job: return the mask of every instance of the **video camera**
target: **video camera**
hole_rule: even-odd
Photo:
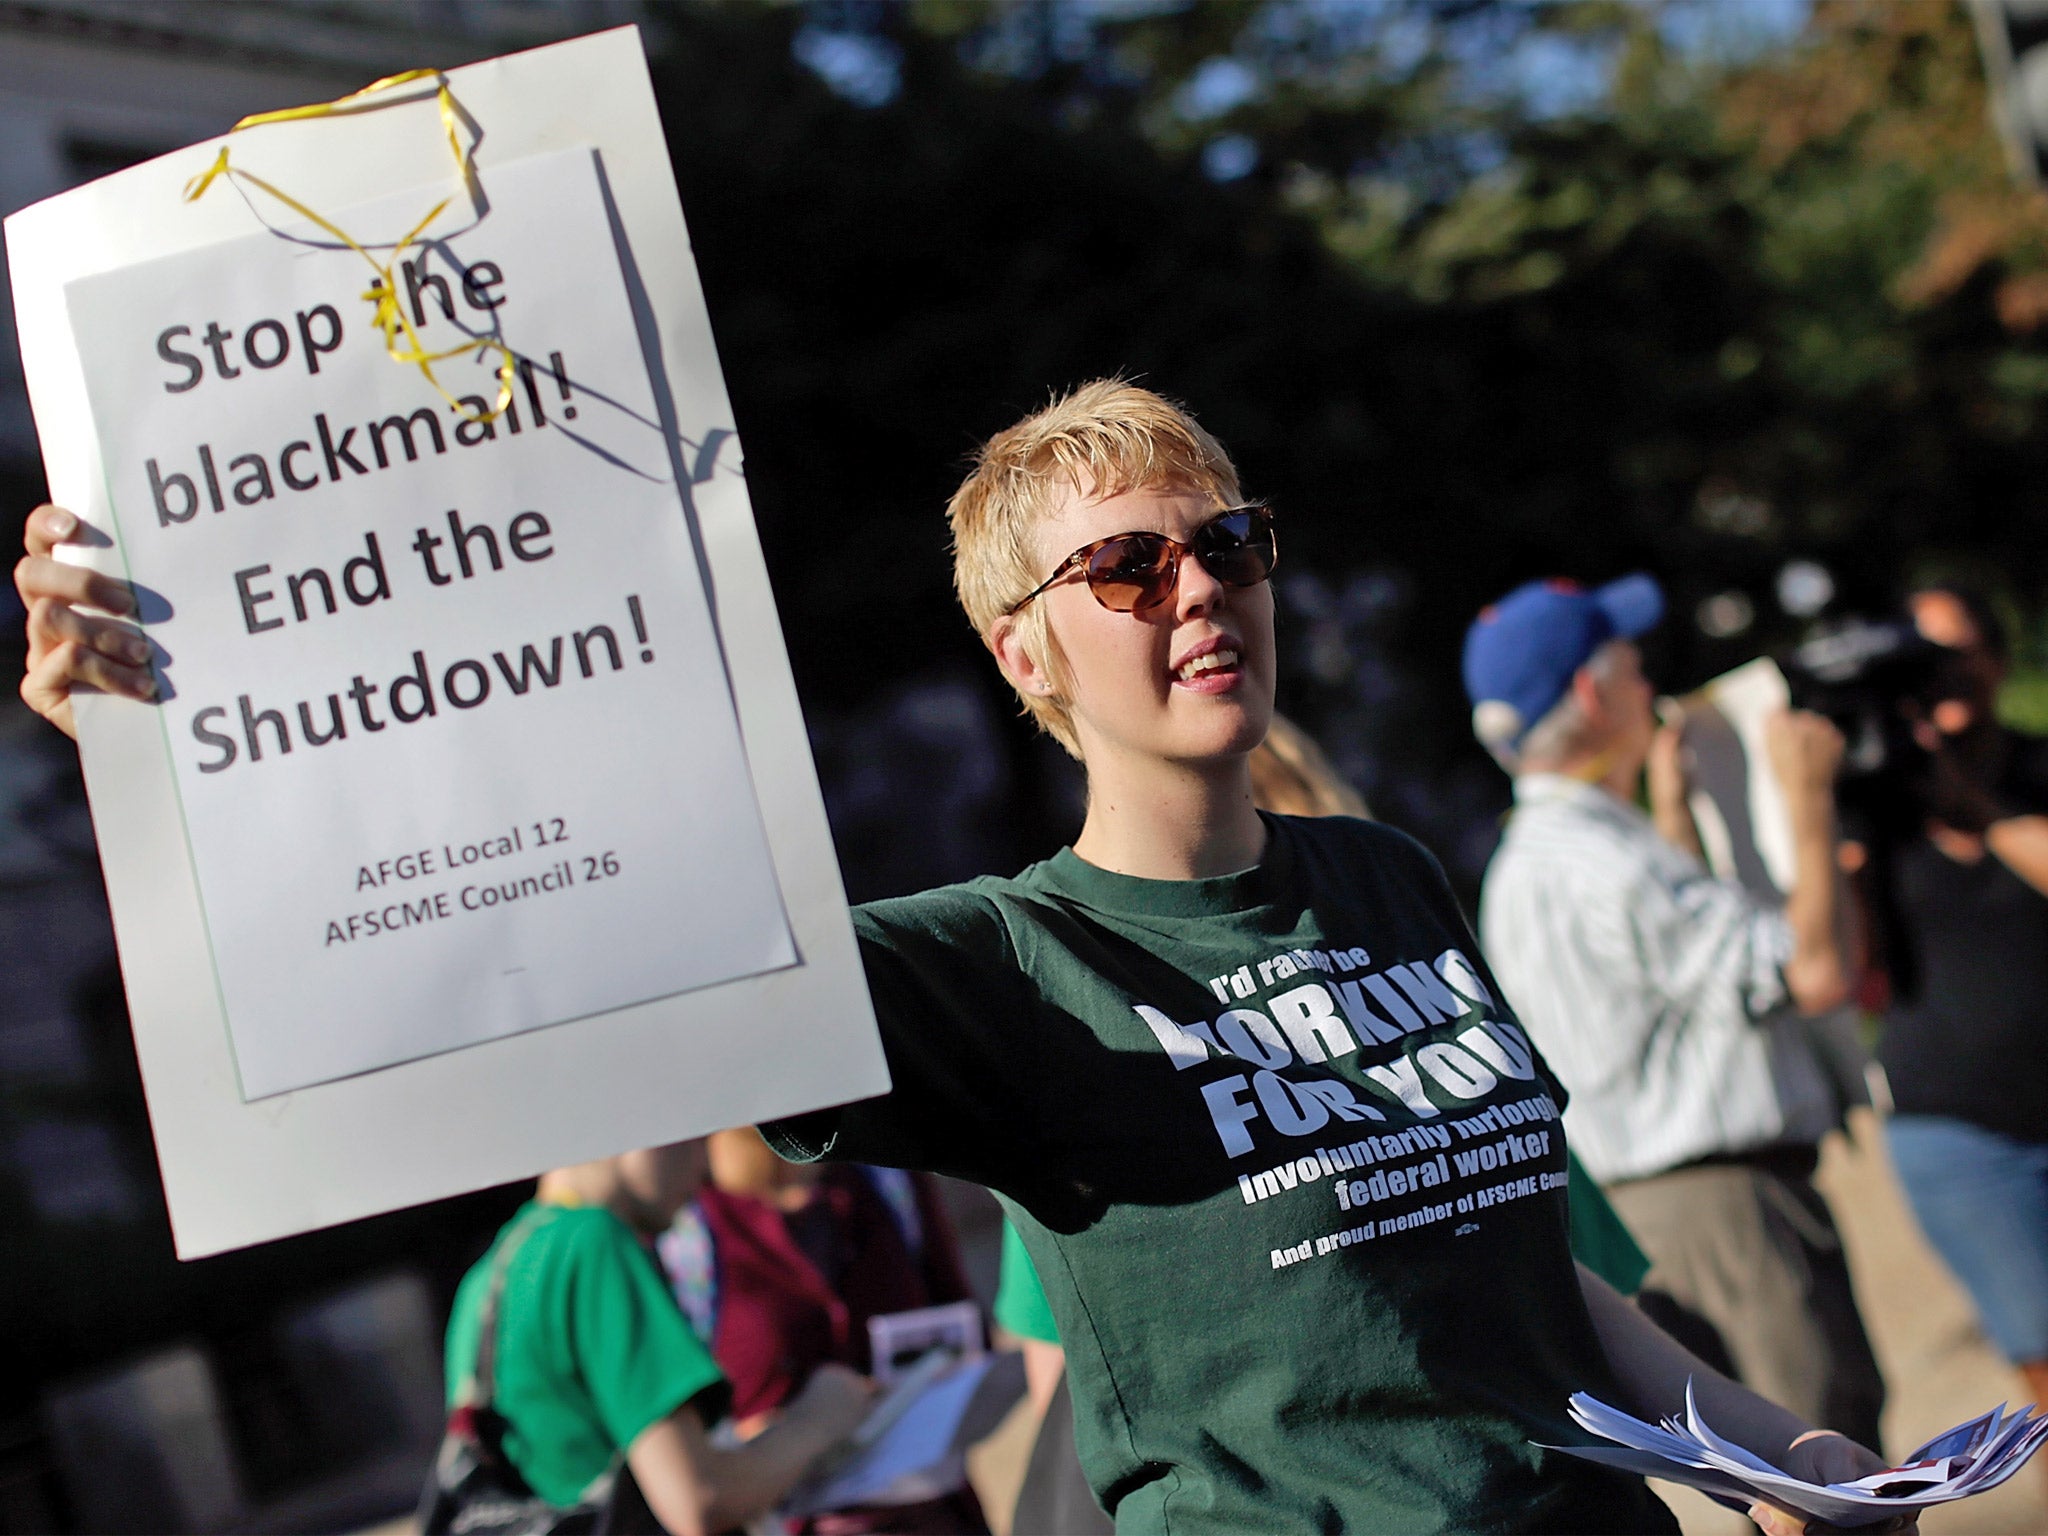
[[[1842,772],[1845,779],[1873,777],[1919,763],[1926,755],[1912,738],[1912,719],[1925,717],[1941,699],[1958,696],[1963,683],[1955,667],[1956,653],[1923,638],[1910,622],[1848,618],[1797,647],[1782,663],[1794,707],[1827,716],[1842,732],[1846,743]]]
[[[1967,659],[1960,653],[1924,639],[1910,622],[1849,618],[1796,648],[1782,663],[1793,705],[1825,715],[1842,731],[1846,744],[1837,794],[1844,811],[1854,822],[1871,825],[1918,824],[1927,813],[1949,815],[1940,806],[1934,757],[1914,737],[1915,722],[1928,719],[1941,701],[1969,697],[1972,691]]]

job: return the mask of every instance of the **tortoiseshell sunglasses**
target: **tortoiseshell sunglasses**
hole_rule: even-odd
[[[1190,553],[1220,584],[1243,589],[1268,580],[1278,560],[1272,509],[1255,504],[1222,510],[1198,528],[1186,544],[1156,532],[1129,532],[1097,540],[1069,554],[1039,586],[1005,611],[1012,615],[1078,567],[1093,594],[1104,607],[1115,612],[1144,612],[1167,600],[1176,589],[1180,557]]]

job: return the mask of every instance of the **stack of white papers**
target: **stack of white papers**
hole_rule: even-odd
[[[1760,1500],[1842,1527],[1869,1525],[1979,1493],[2010,1478],[2048,1438],[2048,1415],[2036,1415],[2033,1405],[2009,1415],[2004,1405],[1943,1433],[1911,1453],[1902,1464],[1849,1483],[1821,1485],[1795,1478],[1714,1432],[1701,1417],[1688,1382],[1685,1420],[1669,1417],[1654,1427],[1580,1392],[1570,1399],[1571,1416],[1583,1429],[1617,1443],[1615,1447],[1552,1447],[1608,1466],[1693,1487],[1730,1506],[1744,1510]]]

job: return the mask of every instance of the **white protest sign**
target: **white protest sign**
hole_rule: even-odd
[[[164,725],[242,1087],[251,1099],[793,963],[794,957],[688,528],[683,520],[591,153],[571,148],[493,170],[488,218],[401,261],[402,302],[429,348],[459,345],[463,328],[491,330],[528,364],[502,417],[475,421],[450,410],[417,368],[395,365],[360,298],[369,266],[354,250],[289,245],[269,232],[80,280],[66,294],[100,434],[111,511],[131,579],[169,604],[150,631],[169,654]],[[433,199],[416,191],[327,215],[359,239],[401,237]],[[442,365],[480,415],[498,392],[490,356]]]
[[[105,541],[71,556],[138,582],[167,697],[157,706],[79,695],[82,754],[178,1251],[188,1258],[710,1130],[878,1093],[888,1085],[747,497],[739,451],[636,32],[623,29],[449,72],[458,120],[475,126],[477,206],[454,174],[431,83],[369,110],[234,135],[233,159],[365,242],[390,243],[451,194],[399,295],[429,348],[488,333],[524,359],[509,411],[485,427],[471,418],[497,393],[491,358],[437,364],[462,413],[386,352],[362,295],[371,267],[290,212],[215,191],[192,205],[179,192],[215,160],[221,141],[179,152],[22,211],[6,227],[24,359],[52,492]]]
[[[1692,758],[1689,803],[1709,867],[1720,877],[1740,883],[1767,906],[1780,907],[1793,884],[1794,858],[1790,817],[1779,782],[1771,770],[1766,738],[1770,718],[1790,707],[1789,688],[1781,671],[1769,658],[1758,658],[1714,679],[1681,701],[1685,744]]]

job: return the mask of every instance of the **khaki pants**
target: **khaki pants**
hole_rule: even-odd
[[[1653,1265],[1644,1282],[1643,1309],[1694,1351],[1817,1427],[1831,1428],[1875,1450],[1885,1390],[1855,1303],[1843,1247],[1827,1205],[1804,1170],[1761,1162],[1696,1165],[1607,1187],[1606,1193]]]

